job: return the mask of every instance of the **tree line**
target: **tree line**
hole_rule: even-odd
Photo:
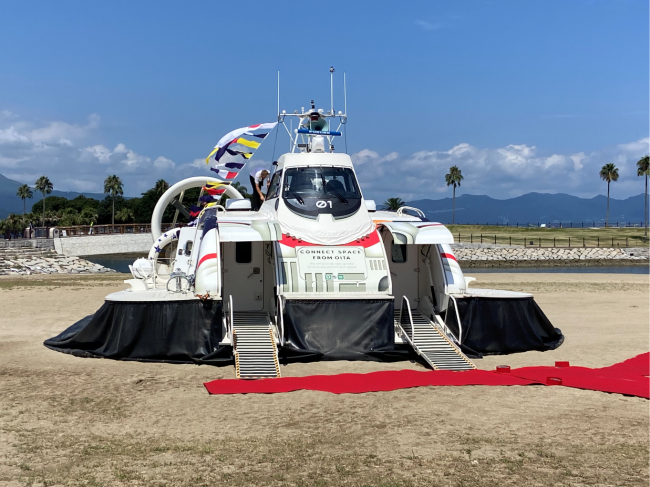
[[[644,215],[645,238],[648,238],[648,179],[650,175],[650,158],[647,154],[636,163],[638,177],[644,177],[645,181]],[[609,226],[610,192],[610,186],[611,182],[616,182],[619,178],[618,168],[612,163],[603,165],[599,173],[599,177],[607,183],[607,206],[606,210],[605,227]],[[453,186],[453,193],[452,224],[455,224],[455,196],[456,188],[461,186],[461,182],[464,178],[460,169],[454,165],[449,169],[449,173],[445,175],[446,186]],[[401,198],[388,198],[383,204],[385,210],[396,211],[406,204]]]
[[[7,233],[17,232],[30,226],[64,226],[124,223],[149,223],[156,204],[161,195],[169,188],[169,184],[163,179],[158,180],[152,188],[135,198],[123,198],[123,181],[116,175],[111,175],[104,180],[104,192],[107,196],[101,201],[81,195],[73,199],[54,196],[47,197],[54,189],[51,180],[46,176],[41,176],[34,184],[34,190],[42,194],[42,201],[33,205],[30,213],[26,213],[26,200],[34,197],[33,189],[27,184],[21,185],[16,192],[23,202],[23,215],[10,214],[5,220],[0,220],[0,232]],[[645,237],[648,238],[648,179],[650,175],[650,158],[647,154],[637,162],[637,176],[645,178],[644,216]],[[609,225],[610,184],[619,180],[618,168],[612,163],[607,163],[601,169],[598,176],[607,183],[607,204],[605,224]],[[455,204],[456,188],[461,186],[463,178],[461,169],[454,165],[445,176],[446,185],[453,188],[452,224],[455,224]],[[406,205],[402,198],[388,198],[383,204],[384,209],[394,211]],[[171,222],[175,215],[180,223],[186,222],[184,217],[169,206],[164,213],[163,220]],[[185,202],[197,202],[201,193],[199,187],[185,191]],[[232,185],[237,188],[244,197],[252,198],[245,188],[240,182]]]
[[[63,227],[79,225],[90,225],[140,223],[150,223],[153,211],[160,197],[171,186],[163,179],[159,179],[152,188],[143,193],[139,197],[125,198],[123,194],[123,183],[118,175],[110,175],[104,181],[104,192],[106,196],[102,201],[81,195],[72,199],[56,196],[49,196],[55,187],[47,176],[40,177],[34,184],[33,188],[26,184],[19,186],[16,195],[23,200],[23,215],[11,214],[5,219],[0,221],[0,233],[6,236],[20,235],[26,227],[49,227],[56,226]],[[201,188],[193,188],[185,191],[183,199],[185,206],[198,203]],[[187,223],[186,218],[180,213],[176,216],[176,209],[169,206],[163,216],[163,222],[172,222],[175,216],[178,223]],[[42,194],[42,200],[33,204],[31,210],[27,213],[27,200],[32,199],[35,191]],[[235,182],[233,186],[237,188],[242,195],[250,198],[245,186]]]

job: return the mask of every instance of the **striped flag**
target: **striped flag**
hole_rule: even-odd
[[[227,188],[227,184],[223,183],[215,183],[207,182],[205,186],[202,188],[203,192],[213,196],[221,195],[225,192]]]
[[[263,141],[276,126],[277,122],[271,123],[264,123],[240,128],[232,131],[222,137],[206,159],[206,164],[210,164],[214,160],[215,166],[210,168],[221,179],[228,182],[232,182],[243,168],[248,160],[252,157],[254,153],[260,146]]]
[[[210,168],[210,170],[216,173],[218,178],[219,177],[227,181],[233,180],[239,173],[239,171],[220,170],[215,168]]]

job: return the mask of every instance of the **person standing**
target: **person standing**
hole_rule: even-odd
[[[253,190],[252,207],[252,211],[259,211],[262,203],[265,199],[264,193],[262,192],[262,188],[265,180],[267,180],[267,186],[270,173],[265,169],[254,169],[250,174],[250,182]]]

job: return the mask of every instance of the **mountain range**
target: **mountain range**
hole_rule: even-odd
[[[607,202],[606,196],[600,195],[590,198],[582,198],[565,194],[536,193],[532,192],[518,197],[500,200],[483,195],[474,195],[464,194],[456,197],[456,205],[455,222],[463,224],[507,224],[511,225],[533,223],[583,222],[588,223],[605,221]],[[610,223],[622,222],[642,223],[644,216],[644,195],[640,194],[622,200],[610,198]],[[423,211],[429,220],[445,223],[452,223],[452,197],[437,200],[425,199],[413,201],[406,203]]]
[[[5,177],[0,174],[0,219],[4,219],[11,213],[22,214],[23,210],[23,201],[16,195],[18,187],[23,184]],[[82,193],[53,190],[48,196],[57,196],[64,197],[68,199],[72,199],[80,195],[99,200],[102,200],[107,196],[102,193]],[[42,200],[42,195],[38,192],[33,190],[34,195],[32,199],[26,200],[26,204],[27,212],[29,212],[33,204]]]
[[[512,224],[571,222],[603,222],[605,217],[607,198],[601,195],[590,198],[581,198],[565,194],[529,193],[518,197],[507,199],[495,199],[488,196],[463,194],[456,198],[456,223],[483,224]],[[621,200],[610,198],[610,222],[643,222],[643,206],[644,194]],[[445,223],[452,223],[452,198],[435,199],[423,199],[409,202],[408,205],[421,209],[430,220]],[[9,213],[23,213],[23,201],[16,196],[17,188],[23,184],[0,175],[0,219],[6,218]],[[71,199],[81,195],[103,201],[106,195],[102,193],[89,193],[67,192],[55,190],[50,195]],[[28,211],[34,203],[41,200],[41,194],[34,190],[34,198],[26,203]]]

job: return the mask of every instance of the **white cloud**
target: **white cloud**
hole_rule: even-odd
[[[117,143],[112,150],[104,144],[97,141],[101,134],[100,117],[95,114],[90,115],[85,123],[77,124],[64,121],[41,122],[24,120],[5,110],[0,113],[0,170],[6,176],[21,182],[32,184],[36,177],[45,174],[53,181],[55,189],[67,191],[101,191],[104,177],[109,174],[119,174],[125,183],[125,192],[129,195],[129,187],[140,189],[139,184],[152,185],[156,178],[164,177],[172,182],[181,178],[175,173],[176,165],[171,159],[160,155],[154,162],[148,155],[143,155],[121,143]]]
[[[418,151],[407,157],[399,157],[394,153],[383,156],[368,148],[351,155],[365,195],[381,201],[389,197],[400,197],[406,200],[429,198],[438,198],[451,195],[451,190],[445,185],[444,176],[452,165],[456,165],[462,170],[464,177],[460,191],[475,194],[487,194],[496,198],[508,198],[534,191],[557,193],[563,192],[585,197],[591,197],[604,192],[605,188],[598,175],[600,168],[608,162],[616,162],[621,177],[614,187],[618,198],[623,198],[643,192],[643,183],[636,175],[636,162],[649,151],[649,138],[644,138],[637,141],[604,148],[590,153],[538,155],[537,147],[524,144],[511,144],[501,148],[479,148],[466,143],[459,144],[446,151]]]
[[[153,163],[154,167],[165,169],[172,169],[175,167],[175,163],[171,160],[165,157],[161,156],[159,156],[159,157],[155,159]]]
[[[67,178],[63,180],[62,179],[61,184],[65,186],[68,190],[80,192],[103,192],[103,186],[100,186],[99,182],[91,180],[84,180],[71,178]]]
[[[125,156],[120,162],[128,167],[132,168],[132,169],[148,163],[152,160],[146,156],[142,156],[134,152],[133,150],[127,149],[125,153]],[[119,144],[119,145],[123,147],[123,144]],[[119,152],[113,151],[117,153]]]
[[[95,159],[101,164],[106,164],[110,163],[110,157],[112,153],[106,146],[102,145],[95,145],[93,146],[87,147],[80,150],[81,154],[80,157],[82,160],[89,161]]]
[[[636,176],[636,160],[648,153],[649,138],[644,138],[589,152],[547,154],[543,148],[530,144],[514,143],[495,148],[480,148],[467,143],[460,143],[446,150],[419,150],[427,147],[418,147],[408,156],[392,151],[382,154],[368,148],[351,155],[365,196],[378,200],[398,196],[406,200],[446,197],[452,192],[444,183],[444,176],[451,165],[459,165],[465,177],[459,193],[487,194],[499,198],[511,197],[533,191],[546,192],[562,192],[583,196],[592,196],[606,191],[605,185],[598,177],[599,168],[607,162],[615,162],[619,168],[620,180],[612,185],[612,194],[619,199],[643,192],[643,181]],[[47,175],[53,182],[56,190],[101,192],[106,175],[117,174],[125,182],[125,195],[136,195],[151,187],[159,177],[173,183],[187,177],[211,174],[203,158],[189,158],[179,162],[163,155],[149,157],[138,147],[130,147],[116,140],[111,141],[103,134],[99,116],[91,115],[86,122],[78,124],[61,121],[40,123],[0,112],[0,173],[14,180],[31,184],[41,175]],[[250,163],[246,171],[258,166],[270,167],[269,161],[255,160]]]
[[[136,152],[126,147],[124,143],[119,143],[112,151],[103,145],[96,145],[83,148],[79,150],[80,154],[79,159],[85,162],[96,162],[100,164],[116,164],[120,163],[133,170],[139,167],[147,165],[151,162],[151,158],[137,154]],[[170,160],[161,156],[153,164],[158,167],[173,168],[175,164]]]
[[[385,162],[392,161],[398,158],[399,154],[396,152],[392,152],[386,155],[387,156],[380,157],[378,153],[367,149],[361,151],[352,155],[351,157],[355,166],[359,166],[368,162]]]
[[[14,119],[18,117],[17,115],[8,110],[3,110],[0,112],[0,116],[1,114],[3,118],[8,119]]]

